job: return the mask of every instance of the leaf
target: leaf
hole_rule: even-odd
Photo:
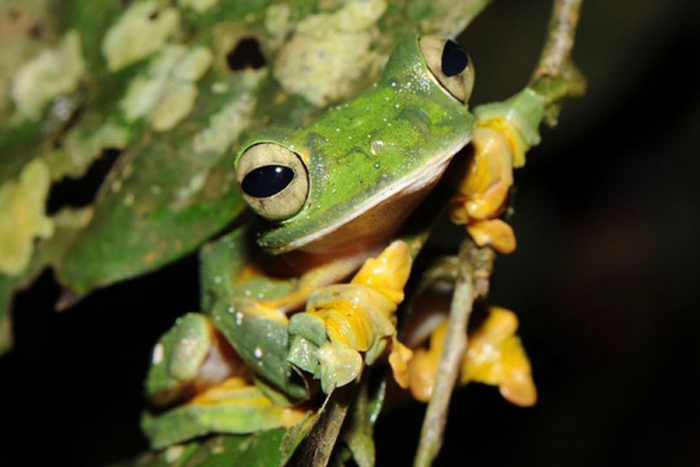
[[[370,396],[368,390],[369,378],[365,377],[360,384],[360,388],[356,399],[345,426],[343,439],[351,450],[354,459],[359,467],[372,467],[375,463],[375,448],[371,418]]]
[[[9,312],[10,308],[13,289],[16,283],[16,279],[0,273],[0,354],[8,350],[12,344],[12,325],[11,316]]]
[[[219,125],[215,116],[224,114],[219,118],[241,119],[239,131],[245,126],[246,99],[233,93],[218,95],[210,92],[199,97],[198,111],[182,124],[186,129],[172,132],[147,130],[121,156],[119,162],[104,184],[95,206],[95,214],[91,223],[77,235],[63,262],[58,267],[60,278],[75,294],[82,295],[94,288],[149,271],[189,253],[235,218],[244,207],[237,189],[231,161],[223,157],[238,133],[232,125],[230,139],[215,140]],[[199,45],[185,49],[172,50],[167,57],[155,57],[151,64],[160,59],[161,63],[141,75],[144,89],[161,88],[159,92],[178,96],[182,93],[197,91],[190,84],[172,80],[163,82],[158,76],[169,71],[161,68],[175,66],[176,60],[207,61],[207,49]],[[129,91],[127,95],[135,93],[133,104],[121,103],[121,108],[133,117],[150,119],[150,125],[172,125],[170,117],[158,117],[163,100],[143,116],[137,103],[151,98],[147,91]],[[174,103],[169,112],[182,112],[187,103]],[[171,71],[176,77],[186,71]]]
[[[295,465],[322,467],[326,466],[331,458],[335,446],[349,408],[357,390],[357,386],[353,384],[338,389],[329,394],[319,414],[313,429],[301,447],[295,454]]]
[[[2,6],[13,9],[22,19],[0,39],[3,67],[0,81],[10,83],[21,68],[44,54],[61,50],[61,44],[69,44],[67,58],[85,65],[74,83],[37,107],[42,114],[23,117],[16,111],[25,104],[20,100],[0,102],[0,181],[17,176],[27,161],[42,157],[50,168],[52,183],[69,176],[80,178],[107,149],[122,153],[103,183],[94,204],[79,207],[91,209],[92,217],[79,227],[73,226],[38,244],[29,279],[49,264],[56,267],[58,280],[69,290],[72,300],[64,300],[63,307],[99,287],[155,270],[193,251],[228,225],[241,212],[242,204],[234,182],[231,156],[240,137],[275,123],[303,125],[318,113],[318,106],[345,101],[374,81],[397,37],[418,29],[454,35],[489,2],[485,1],[432,5],[424,0],[410,1],[405,10],[382,0],[371,0],[362,9],[353,4],[329,5],[318,2],[241,2],[221,0],[214,9],[208,2],[114,2],[110,0],[59,0],[50,10],[43,1],[8,0]],[[128,65],[110,71],[106,57],[120,53],[106,38],[124,23],[124,18],[138,9],[155,23],[177,16],[179,21],[168,23],[167,40],[157,45],[126,42],[123,47],[151,47]],[[241,39],[248,39],[260,46],[263,68],[228,62]],[[193,75],[191,66],[163,68],[156,66],[183,49],[198,57],[210,54],[211,63]],[[152,91],[136,101],[150,103],[144,111],[128,104],[140,84],[150,83]],[[23,25],[53,32],[31,41]],[[357,54],[358,60],[348,60],[344,50]],[[336,62],[316,59],[323,56],[341,59]],[[7,297],[13,296],[15,288],[6,290]],[[196,59],[174,61],[193,64]],[[36,90],[47,88],[38,82]]]
[[[288,430],[282,429],[277,429],[260,432],[250,435],[221,435],[180,445],[172,446],[162,451],[146,453],[138,458],[116,464],[112,467],[138,466],[143,467],[189,467],[193,466],[204,467],[213,467],[237,465],[243,466],[270,467],[280,467],[286,465],[288,454],[281,451],[281,444]]]

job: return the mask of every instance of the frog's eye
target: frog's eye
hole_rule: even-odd
[[[254,145],[245,150],[238,161],[237,170],[237,176],[244,198],[250,207],[259,215],[270,220],[284,220],[299,212],[306,200],[309,190],[308,173],[304,163],[298,155],[285,147],[271,143],[264,143]]]
[[[474,82],[474,68],[468,55],[460,45],[453,41],[441,36],[428,35],[420,37],[420,47],[429,70],[435,79],[447,93],[462,103],[467,103],[472,91]]]

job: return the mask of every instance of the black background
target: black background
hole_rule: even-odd
[[[540,403],[528,410],[508,405],[492,387],[473,385],[458,390],[452,404],[445,445],[436,465],[646,465],[700,465],[700,396],[696,382],[700,368],[698,273],[700,226],[697,185],[700,154],[695,143],[700,130],[700,52],[700,6],[696,0],[590,1],[584,3],[574,59],[590,81],[587,97],[565,103],[557,129],[543,129],[541,145],[530,152],[526,167],[517,173],[514,224],[520,247],[512,254],[497,260],[490,301],[517,311],[521,323],[520,334],[533,363]],[[52,311],[60,292],[49,271],[29,290],[17,296],[14,318],[16,349],[0,359],[1,423],[13,433],[1,442],[0,454],[20,454],[23,463],[45,462],[51,465],[101,465],[136,454],[147,447],[138,429],[141,388],[153,344],[179,314],[198,308],[197,263],[193,255],[161,271],[96,292],[62,315]],[[471,26],[461,39],[478,69],[473,104],[502,99],[520,90],[538,57],[548,18],[549,1],[498,0]],[[378,425],[378,465],[411,465],[424,406],[412,403],[382,416]]]

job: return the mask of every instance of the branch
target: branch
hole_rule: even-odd
[[[473,261],[474,244],[466,240],[460,249],[458,275],[451,305],[448,329],[431,399],[427,409],[422,429],[420,442],[414,463],[414,467],[428,467],[436,457],[441,447],[451,393],[454,387],[467,344],[466,329],[476,296],[487,294],[488,281],[493,255],[481,255],[484,259],[481,263]],[[546,39],[539,62],[533,73],[529,86],[542,100],[545,106],[545,113],[548,123],[553,126],[559,114],[562,98],[582,96],[586,89],[586,80],[570,59],[582,0],[555,0]]]
[[[458,273],[450,309],[448,329],[433,391],[426,413],[422,429],[420,442],[414,463],[414,467],[426,467],[430,465],[439,452],[442,442],[450,398],[456,381],[467,344],[466,330],[475,297],[472,269],[470,258],[470,251],[474,246],[472,242],[468,240],[463,242],[459,255]]]
[[[548,122],[552,127],[555,123],[560,110],[559,106],[562,99],[566,97],[577,97],[583,95],[586,90],[586,81],[584,77],[574,64],[571,58],[571,51],[574,45],[575,35],[582,0],[555,0],[548,29],[548,33],[539,62],[532,75],[529,87],[539,94],[545,103]]]
[[[328,465],[350,405],[355,396],[356,386],[352,384],[334,390],[329,396],[320,413],[320,418],[315,424],[311,433],[289,463],[288,465],[323,467]]]

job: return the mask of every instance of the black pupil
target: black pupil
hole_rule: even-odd
[[[449,40],[445,43],[441,59],[442,72],[448,77],[456,76],[465,70],[469,62],[468,56],[462,47],[453,41]]]
[[[249,172],[242,180],[241,187],[244,192],[250,196],[258,198],[264,198],[272,196],[284,190],[291,182],[294,178],[294,172],[291,168],[281,165],[265,165],[257,168]]]

